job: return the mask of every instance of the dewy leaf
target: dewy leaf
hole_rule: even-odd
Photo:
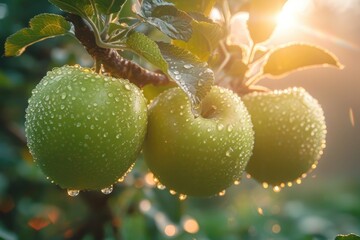
[[[340,68],[344,68],[343,67],[336,57],[333,54],[326,50],[312,45],[305,44],[293,43],[275,49],[270,52],[268,57],[263,66],[263,73],[268,74],[274,77],[278,77],[284,74],[287,74],[293,71],[302,69],[307,67],[320,66],[332,66]]]
[[[216,2],[216,0],[192,0],[190,4],[189,1],[179,0],[167,0],[170,2],[174,3],[178,9],[180,9],[187,12],[198,12],[203,14],[207,16],[209,15],[212,8]]]
[[[340,235],[336,236],[335,240],[360,240],[360,236],[353,234],[349,234],[347,235]]]
[[[214,75],[211,69],[209,69],[207,63],[202,62],[189,52],[181,48],[165,43],[157,43],[164,58],[168,64],[168,68],[167,73],[171,79],[173,79],[184,91],[189,97],[193,105],[194,106],[198,106],[202,99],[208,92],[213,84],[214,80]]]
[[[189,41],[187,42],[182,41],[178,40],[174,41],[174,44],[187,50],[196,55],[199,59],[203,61],[207,61],[209,57],[214,50],[218,46],[219,42],[224,36],[224,31],[219,24],[210,22],[192,20],[193,33]]]
[[[72,26],[65,18],[59,15],[53,14],[40,14],[31,19],[29,23],[30,28],[24,28],[20,30],[12,35],[8,37],[5,43],[5,56],[17,56],[21,55],[28,46],[45,39],[66,34],[71,32]]]
[[[167,72],[168,66],[167,62],[164,59],[157,44],[151,39],[145,35],[141,33],[137,32],[134,32],[128,37],[126,42],[129,48],[130,48],[139,55],[143,57],[151,63],[156,66],[162,71],[165,73]]]
[[[91,16],[94,14],[94,10],[91,4],[90,0],[49,0],[49,2],[58,7],[62,10],[66,12],[72,13],[83,17],[87,16]]]
[[[254,43],[258,43],[266,41],[270,37],[274,30],[277,24],[277,16],[286,2],[288,0],[253,0],[250,2],[249,17],[247,24],[249,32],[252,39]]]
[[[166,2],[162,0],[143,0],[140,11],[139,11],[138,15],[142,17],[145,21],[159,29],[162,32],[168,36],[173,39],[178,39],[186,41],[190,39],[192,33],[192,29],[191,24],[192,19],[189,15],[184,12],[179,10],[171,3]]]
[[[109,15],[107,14],[115,13],[119,12],[121,9],[126,0],[95,0],[96,5],[99,11],[103,13]]]

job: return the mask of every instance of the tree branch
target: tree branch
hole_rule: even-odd
[[[100,48],[96,43],[93,31],[90,28],[84,21],[81,17],[77,16],[78,15],[68,14],[70,15],[66,18],[73,23],[75,27],[75,35],[77,38],[84,46],[90,55],[97,61],[102,63],[105,71],[117,78],[123,78],[127,79],[139,87],[149,84],[158,85],[165,85],[169,83],[168,77],[164,74],[160,72],[152,72],[148,70],[143,68],[135,63],[129,60],[122,58],[118,52],[114,49]]]

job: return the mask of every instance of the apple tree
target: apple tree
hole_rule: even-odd
[[[167,189],[170,194],[184,200],[189,196],[223,196],[228,187],[239,184],[244,173],[252,177],[266,188],[270,186],[276,191],[300,182],[311,170],[315,169],[325,147],[326,127],[323,110],[317,100],[301,87],[282,90],[271,90],[260,85],[260,81],[265,78],[277,79],[304,68],[322,66],[343,67],[334,55],[321,47],[301,42],[296,42],[270,47],[264,45],[274,32],[276,25],[275,17],[282,9],[287,0],[216,1],[212,0],[196,0],[192,2],[173,0],[144,0],[140,1],[124,0],[49,0],[50,3],[61,10],[61,14],[42,13],[33,17],[28,26],[8,37],[5,43],[5,56],[19,56],[31,45],[49,38],[70,35],[84,47],[93,60],[93,67],[89,68],[78,65],[58,66],[48,72],[32,92],[26,112],[26,135],[29,149],[36,163],[49,181],[66,190],[70,196],[90,194],[89,206],[93,195],[87,191],[100,191],[106,195],[110,194],[118,183],[126,182],[127,175],[140,179],[147,179],[160,189]],[[231,19],[239,11],[248,12],[247,28],[243,35],[249,39],[249,44],[239,44],[231,41]],[[138,164],[146,166],[134,173],[130,171]],[[106,215],[102,223],[112,218]]]

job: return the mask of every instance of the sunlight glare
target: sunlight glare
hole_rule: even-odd
[[[283,31],[287,29],[291,28],[297,25],[298,23],[299,13],[306,11],[307,8],[309,4],[309,0],[289,0],[284,6],[282,10],[277,17],[277,30],[279,31]]]

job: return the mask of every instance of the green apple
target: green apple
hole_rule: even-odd
[[[147,123],[147,110],[146,101],[139,89],[128,81],[97,74],[91,70],[75,66],[65,66],[60,68],[56,68],[49,72],[34,89],[26,113],[26,134],[29,148],[37,164],[48,178],[63,188],[75,190],[87,189],[91,190],[102,189],[110,186],[125,174],[134,163],[139,153],[145,136]]]
[[[252,152],[254,137],[250,117],[244,105],[239,97],[231,91],[215,85],[202,101],[199,111],[201,116],[195,117],[192,111],[191,105],[187,96],[180,88],[173,88],[164,92],[154,99],[149,108],[148,134],[145,140],[143,151],[146,162],[156,178],[169,189],[183,195],[202,196],[209,196],[217,194],[225,189],[241,178],[243,172]]]
[[[305,175],[310,169],[315,167],[323,152],[325,145],[326,128],[323,110],[317,101],[302,88],[292,88],[284,90],[260,93],[252,93],[244,96],[243,100],[251,116],[254,125],[255,137],[255,144],[253,154],[247,166],[246,171],[254,178],[260,182],[276,186],[282,186],[299,178]]]

